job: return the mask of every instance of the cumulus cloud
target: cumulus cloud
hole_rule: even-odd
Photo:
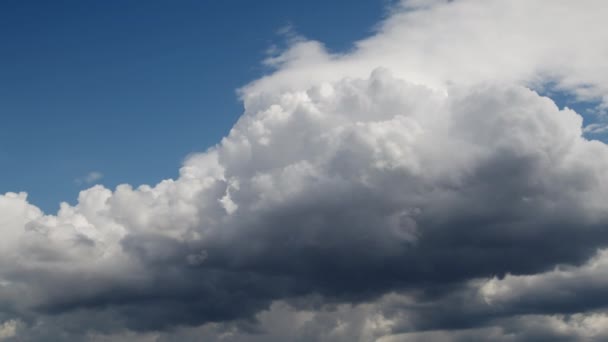
[[[600,340],[606,333],[604,258],[607,243],[608,147],[602,142],[584,139],[582,116],[531,90],[550,82],[584,100],[600,100],[608,91],[606,30],[601,29],[606,7],[598,1],[529,1],[459,0],[455,1],[407,1],[396,7],[374,36],[357,43],[352,53],[329,55],[319,42],[296,39],[290,48],[268,62],[277,70],[241,89],[245,112],[227,136],[207,151],[188,157],[177,177],[152,186],[119,185],[114,191],[98,185],[81,192],[74,207],[64,202],[55,215],[46,214],[28,202],[26,192],[0,195],[0,311],[11,322],[24,322],[8,336],[27,341],[112,340],[336,341]]]

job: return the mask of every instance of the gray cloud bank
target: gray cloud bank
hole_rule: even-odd
[[[0,195],[0,340],[29,341],[408,341],[549,341],[604,340],[608,335],[608,230],[608,146],[584,137],[582,116],[531,90],[549,83],[586,101],[597,101],[600,116],[608,93],[608,33],[601,21],[608,14],[602,1],[407,1],[396,7],[374,36],[358,43],[350,54],[328,54],[318,42],[297,39],[291,48],[266,62],[277,70],[241,89],[245,112],[226,138],[207,151],[187,158],[178,177],[150,186],[120,185],[113,191],[98,185],[81,192],[76,206],[64,204],[56,215],[46,215],[28,202],[26,193]]]

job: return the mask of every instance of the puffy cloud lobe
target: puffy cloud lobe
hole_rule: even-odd
[[[294,45],[292,49],[273,59],[282,66],[277,72],[253,82],[245,88],[244,96],[280,89],[291,89],[326,81],[336,81],[344,77],[364,77],[379,66],[390,68],[400,78],[442,89],[449,84],[474,84],[488,80],[523,83],[537,87],[550,83],[559,89],[574,92],[580,99],[601,101],[600,110],[605,110],[605,95],[608,91],[606,58],[608,54],[607,33],[603,26],[603,19],[608,13],[601,0],[583,0],[574,5],[568,0],[549,1],[455,0],[408,0],[400,1],[386,20],[379,26],[375,35],[356,43],[354,50],[346,54],[331,54],[318,42],[304,40]]]
[[[458,340],[602,339],[605,303],[603,272],[604,251],[589,261],[606,243],[608,149],[604,143],[583,138],[582,117],[525,87],[546,73],[583,98],[606,92],[601,66],[596,73],[585,73],[587,62],[596,63],[605,52],[601,48],[566,51],[542,28],[572,6],[564,2],[543,3],[460,0],[405,2],[406,10],[393,13],[377,35],[359,43],[355,52],[342,56],[329,55],[317,42],[300,41],[273,63],[280,69],[242,89],[245,113],[220,144],[185,161],[178,178],[136,188],[122,184],[113,191],[98,185],[81,192],[75,207],[64,203],[56,215],[46,215],[27,202],[26,193],[0,195],[0,312],[1,328],[23,340],[185,340],[189,339],[340,341]],[[596,42],[606,31],[594,31],[582,39],[573,27],[595,16],[585,2],[576,6],[558,31],[578,45]],[[524,20],[495,50],[490,37],[515,18]],[[504,52],[520,46],[520,60]],[[579,293],[591,286],[595,301]],[[480,14],[501,18],[495,22],[479,18]],[[544,48],[530,45],[546,36]],[[442,46],[446,39],[464,44]],[[463,42],[458,34],[472,38]],[[538,24],[528,17],[538,15]]]

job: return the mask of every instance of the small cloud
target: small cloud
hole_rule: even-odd
[[[187,263],[191,266],[199,266],[207,259],[208,255],[206,251],[203,250],[197,253],[189,254],[186,258]]]
[[[589,134],[600,134],[604,133],[608,131],[608,123],[594,123],[588,125],[584,127],[583,132]]]
[[[10,320],[0,324],[0,341],[8,339],[16,336],[19,323],[19,321],[15,320]]]
[[[91,184],[103,178],[103,174],[100,172],[96,171],[92,171],[83,177],[78,178],[74,180],[75,183],[79,185],[86,184]]]

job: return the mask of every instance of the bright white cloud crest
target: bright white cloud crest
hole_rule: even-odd
[[[169,325],[199,325],[208,322],[227,322],[257,315],[269,333],[265,340],[295,338],[272,324],[277,310],[291,310],[283,305],[299,306],[297,299],[316,294],[332,303],[361,303],[334,311],[323,306],[293,311],[285,323],[310,340],[418,340],[417,330],[436,330],[434,339],[457,340],[484,335],[506,340],[508,330],[518,326],[553,336],[565,331],[576,339],[603,336],[593,323],[604,314],[586,312],[603,306],[585,306],[582,299],[559,297],[560,288],[581,290],[580,277],[605,284],[604,251],[589,264],[567,271],[544,272],[560,264],[580,264],[608,242],[604,228],[608,220],[608,146],[583,138],[582,117],[527,88],[552,83],[584,100],[602,100],[608,93],[608,31],[603,28],[608,8],[600,1],[458,1],[409,1],[393,11],[374,36],[358,43],[352,53],[329,55],[318,42],[300,41],[271,61],[278,70],[242,88],[245,113],[221,143],[186,160],[178,178],[136,188],[123,184],[113,191],[98,185],[81,192],[75,207],[64,203],[56,215],[46,215],[27,202],[25,193],[0,195],[0,304],[7,319],[1,329],[15,334],[36,328],[34,312],[47,320],[81,312],[113,319],[88,337],[95,341],[106,333],[118,340],[121,329],[148,330]],[[471,318],[470,330],[452,334],[437,312],[462,296],[472,296],[474,304],[463,309]],[[524,312],[534,318],[522,324],[509,303],[515,293],[519,299],[548,287],[556,294],[545,298],[545,304],[526,306]],[[205,324],[195,331],[233,342],[253,338],[240,328],[229,333]],[[550,324],[576,324],[556,315],[580,312],[576,329],[552,329]],[[343,318],[326,327],[316,317],[333,313]],[[163,310],[142,313],[136,308],[154,300]],[[434,299],[422,293],[435,286],[443,295]],[[366,331],[351,328],[348,318],[366,324]],[[479,318],[486,310],[497,319],[494,325]],[[327,280],[327,271],[345,282]],[[27,322],[13,329],[11,319]],[[567,309],[554,303],[565,299]],[[564,252],[564,238],[572,243]],[[491,277],[514,273],[503,279]]]

